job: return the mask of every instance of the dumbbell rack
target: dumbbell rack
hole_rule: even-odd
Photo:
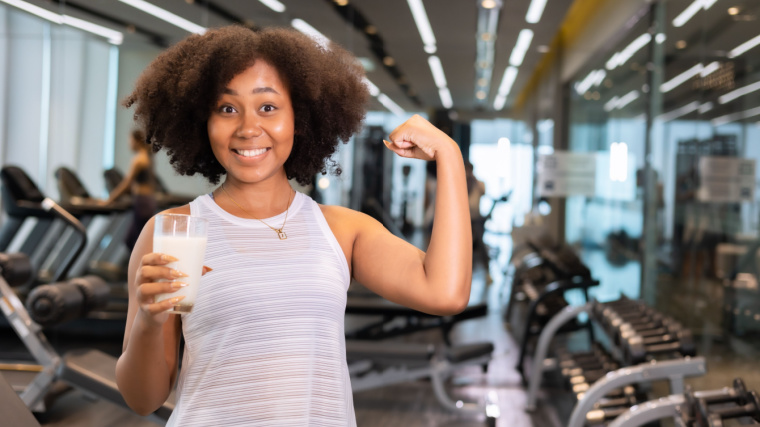
[[[585,423],[587,413],[593,408],[594,404],[612,391],[626,386],[662,380],[669,381],[671,394],[679,394],[684,392],[684,378],[703,375],[707,372],[704,357],[684,357],[686,358],[662,361],[653,361],[637,365],[624,367],[610,372],[604,377],[595,382],[585,391],[576,404],[569,421],[567,427],[582,427]],[[595,300],[580,306],[568,306],[553,317],[545,326],[539,337],[529,378],[526,411],[535,411],[537,397],[544,371],[554,368],[553,364],[547,362],[547,357],[550,345],[554,337],[561,327],[582,313],[587,313],[590,320],[596,321],[593,311]],[[622,352],[613,346],[610,351],[617,360],[624,360]]]
[[[652,422],[671,417],[677,427],[723,427],[723,419],[736,418],[745,418],[741,425],[749,425],[760,426],[760,399],[755,391],[747,391],[743,381],[737,378],[734,382],[733,387],[725,387],[717,390],[695,391],[688,390],[682,394],[675,394],[632,407],[609,424],[610,427],[637,427]],[[719,408],[710,408],[711,404],[716,404]]]

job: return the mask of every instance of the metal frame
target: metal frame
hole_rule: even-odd
[[[660,380],[669,380],[671,394],[684,393],[684,378],[688,376],[697,376],[706,374],[706,365],[703,357],[688,358],[646,363],[635,366],[622,368],[611,372],[594,383],[577,403],[572,413],[567,427],[583,427],[586,419],[586,413],[592,409],[595,403],[613,390],[632,384],[647,383]]]
[[[450,363],[444,356],[436,355],[423,366],[411,367],[402,364],[379,371],[371,370],[371,362],[360,360],[349,365],[349,371],[355,373],[370,371],[360,377],[351,375],[352,392],[357,392],[425,378],[430,378],[434,393],[440,404],[450,410],[461,413],[494,416],[486,414],[489,406],[495,405],[494,396],[488,395],[485,403],[464,402],[460,400],[454,400],[448,395],[444,385],[446,380],[455,370],[467,366],[488,364],[491,359],[491,354],[470,359],[459,363]],[[420,360],[411,362],[419,366]]]

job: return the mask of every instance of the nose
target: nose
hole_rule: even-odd
[[[247,113],[242,115],[239,125],[236,131],[236,135],[237,137],[246,139],[251,138],[258,136],[263,132],[260,123],[260,118],[257,114],[253,113]]]

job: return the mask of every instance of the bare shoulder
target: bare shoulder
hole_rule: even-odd
[[[345,207],[332,205],[324,205],[320,204],[319,206],[329,225],[333,228],[336,226],[349,229],[356,231],[360,228],[376,220],[364,213]]]

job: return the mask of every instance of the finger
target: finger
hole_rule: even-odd
[[[210,267],[203,265],[202,275],[204,275],[209,272],[213,271],[214,270]]]
[[[169,263],[178,261],[178,259],[172,256],[167,254],[157,253],[148,253],[142,257],[141,262],[143,266],[148,265],[164,265]]]
[[[398,155],[402,157],[409,158],[415,158],[415,153],[418,147],[413,146],[410,148],[401,148],[390,142],[384,140],[386,147]]]
[[[146,304],[142,305],[143,310],[148,312],[153,315],[161,313],[166,311],[170,309],[174,306],[180,301],[186,297],[184,296],[179,296],[171,298],[155,303]]]
[[[159,266],[151,266],[149,265],[140,267],[140,282],[142,283],[159,281],[161,279],[172,280],[189,276],[185,273],[169,267]]]
[[[139,301],[148,302],[153,302],[154,297],[159,294],[163,294],[172,293],[189,285],[183,282],[176,281],[174,282],[158,282],[144,283],[138,287],[136,295]]]

